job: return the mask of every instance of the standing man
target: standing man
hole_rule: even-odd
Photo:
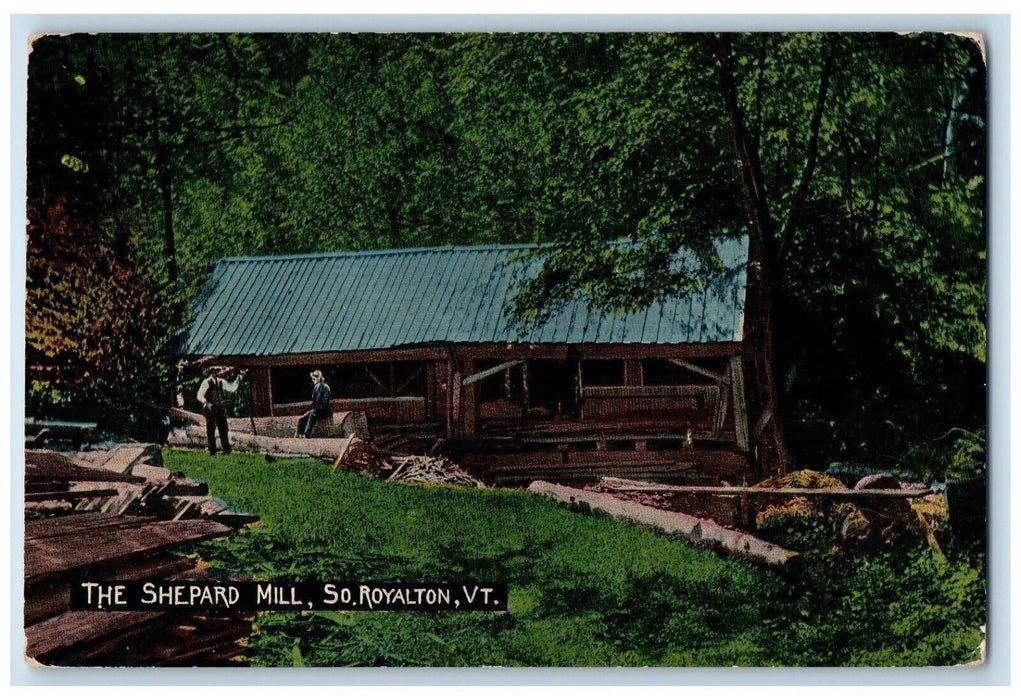
[[[197,393],[197,399],[202,405],[202,410],[206,420],[208,448],[210,455],[215,455],[217,451],[216,442],[216,431],[219,431],[223,454],[231,454],[226,413],[225,398],[225,392],[236,392],[239,386],[243,371],[231,382],[223,380],[224,368],[218,367],[208,367],[206,371],[207,376],[201,384]]]
[[[309,438],[315,425],[318,420],[329,417],[332,413],[330,404],[331,400],[331,391],[320,370],[314,370],[311,375],[313,385],[312,402],[312,409],[300,417],[295,436]]]

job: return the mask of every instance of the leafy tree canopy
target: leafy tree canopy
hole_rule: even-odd
[[[768,204],[770,237],[764,259],[772,266],[778,373],[796,448],[803,459],[903,459],[908,449],[955,426],[977,427],[984,422],[985,301],[984,176],[985,68],[976,44],[962,37],[933,34],[752,34],[732,36],[722,56],[713,37],[691,34],[572,34],[77,35],[36,40],[29,65],[29,203],[43,213],[51,196],[59,195],[69,217],[88,222],[87,233],[113,242],[111,256],[143,274],[167,314],[158,333],[125,341],[127,350],[150,352],[170,333],[203,283],[210,258],[225,256],[462,243],[549,242],[545,272],[520,292],[516,311],[527,324],[578,292],[597,306],[635,308],[699,282],[674,273],[669,258],[681,245],[698,250],[711,264],[711,237],[748,230],[749,208],[732,137],[733,116],[720,89],[724,69],[730,71],[737,110],[761,170],[761,195]],[[50,312],[29,306],[33,319]]]

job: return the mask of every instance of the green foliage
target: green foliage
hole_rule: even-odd
[[[783,544],[800,546],[809,562],[802,577],[788,578],[610,518],[575,513],[532,494],[510,491],[481,491],[387,483],[330,468],[312,460],[266,462],[260,455],[209,456],[196,451],[168,450],[164,456],[168,467],[208,481],[212,493],[240,509],[260,514],[262,524],[231,538],[198,546],[198,554],[219,571],[279,580],[383,580],[404,581],[488,579],[507,581],[510,593],[508,614],[323,612],[259,614],[249,654],[254,665],[535,666],[927,665],[971,661],[985,616],[983,559],[975,554],[935,553],[912,541],[844,558],[828,551],[830,533],[802,532],[798,523],[785,523],[774,533]]]
[[[131,241],[106,240],[105,232],[82,217],[73,215],[62,200],[49,202],[45,208],[29,210],[26,304],[26,409],[28,414],[99,420],[102,427],[122,434],[151,421],[155,416],[140,410],[142,402],[160,400],[159,384],[150,383],[149,378],[159,375],[159,365],[154,361],[162,320],[153,284],[130,263]]]
[[[985,554],[955,544],[951,537],[941,551],[929,547],[914,533],[901,533],[882,545],[840,553],[833,551],[834,534],[822,519],[788,516],[774,519],[758,535],[800,552],[805,559],[801,583],[791,589],[791,604],[800,617],[797,624],[802,633],[783,637],[785,663],[796,665],[837,665],[860,666],[907,665],[943,665],[976,661],[986,619]]]
[[[29,172],[33,207],[55,192],[87,202],[114,237],[138,244],[131,263],[155,285],[167,332],[175,330],[205,279],[210,259],[225,256],[448,244],[542,242],[548,262],[540,275],[520,290],[514,310],[524,323],[537,323],[563,300],[580,293],[595,307],[637,308],[699,284],[671,264],[678,247],[691,247],[712,263],[711,237],[745,230],[747,215],[716,65],[704,36],[684,33],[519,34],[85,35],[43,37],[34,43],[29,72]],[[737,99],[764,174],[775,235],[777,370],[792,446],[804,465],[854,460],[906,468],[912,456],[954,426],[976,431],[985,421],[985,65],[971,40],[947,34],[761,33],[733,36]],[[833,66],[818,123],[818,153],[811,173],[806,168],[824,65]]]

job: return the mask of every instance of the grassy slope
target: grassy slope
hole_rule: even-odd
[[[260,615],[251,655],[254,663],[265,665],[365,665],[508,666],[945,664],[966,661],[978,642],[972,615],[938,606],[935,631],[895,628],[896,603],[904,597],[904,581],[895,578],[902,569],[883,558],[860,583],[862,590],[819,591],[820,579],[785,581],[778,575],[609,518],[582,516],[532,494],[505,490],[479,491],[385,483],[308,461],[266,462],[261,456],[239,455],[209,459],[203,452],[166,451],[167,466],[210,482],[211,492],[241,510],[258,513],[264,524],[233,538],[201,546],[199,553],[214,566],[268,579],[447,581],[488,579],[506,581],[510,587],[509,613],[276,613]],[[880,594],[887,579],[895,600],[865,600],[881,613],[860,623],[852,595]],[[974,567],[964,566],[954,574],[967,577]],[[858,575],[832,570],[832,576]]]

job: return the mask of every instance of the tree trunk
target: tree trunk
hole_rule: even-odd
[[[762,437],[770,436],[769,445],[760,444],[758,459],[765,470],[783,473],[790,469],[791,460],[786,444],[779,408],[779,394],[776,380],[775,315],[776,280],[774,266],[778,256],[778,244],[774,225],[769,212],[766,188],[757,151],[752,147],[738,99],[730,35],[724,33],[710,39],[710,45],[719,65],[721,92],[729,120],[743,188],[748,206],[750,241],[746,308],[745,312],[746,326],[745,341],[753,360],[751,369],[757,376],[760,399],[755,411],[760,415],[769,410],[775,418]]]
[[[178,269],[176,259],[176,248],[173,222],[172,185],[171,174],[166,152],[162,145],[158,145],[156,155],[156,162],[158,182],[161,198],[164,229],[164,254],[167,267],[168,279],[171,286],[176,286],[178,278]]]

